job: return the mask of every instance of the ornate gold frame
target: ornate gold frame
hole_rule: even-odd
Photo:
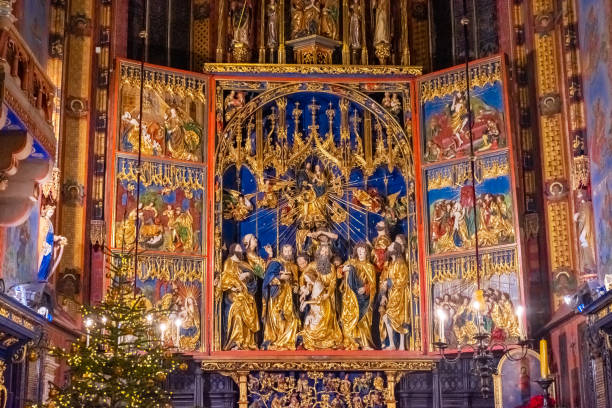
[[[248,63],[244,64],[226,63],[208,63],[204,65],[203,72],[207,74],[233,73],[236,74],[274,74],[278,75],[291,74],[298,74],[309,75],[313,74],[332,75],[395,75],[418,76],[422,74],[422,67],[418,66],[393,66],[347,65],[287,64],[262,64]]]

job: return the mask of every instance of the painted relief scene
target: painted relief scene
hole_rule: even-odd
[[[249,374],[248,384],[249,398],[249,407],[262,408],[279,408],[283,407],[294,408],[308,407],[359,408],[381,408],[386,407],[385,397],[387,390],[387,383],[384,373],[362,372],[312,372],[290,373],[258,372]]]
[[[173,259],[160,260],[160,258],[146,256],[141,260],[142,264],[140,268],[141,273],[137,282],[138,289],[147,299],[149,308],[156,307],[166,310],[171,310],[167,317],[157,324],[165,324],[162,336],[165,344],[187,351],[200,349],[201,339],[202,288],[201,284],[203,273],[203,262],[199,260]]]
[[[447,87],[427,95],[423,102],[422,109],[422,118],[424,126],[424,163],[431,163],[443,160],[470,156],[470,144],[468,120],[467,92],[461,88]],[[504,120],[504,114],[503,91],[501,81],[495,80],[471,87],[469,96],[472,114],[472,129],[475,153],[490,151],[505,147],[507,138]]]
[[[122,80],[120,84],[120,105],[118,113],[118,136],[119,150],[125,152],[138,153],[139,145],[143,155],[163,157],[186,161],[201,162],[203,157],[205,114],[204,106],[205,98],[205,81],[191,76],[187,78],[175,73],[167,73],[163,71],[146,70],[142,104],[143,114],[140,126],[140,69],[122,64]]]
[[[520,292],[518,278],[519,267],[516,250],[512,249],[489,252],[481,255],[481,271],[484,275],[483,281],[484,303],[479,309],[474,306],[474,292],[476,288],[476,264],[474,255],[428,261],[431,274],[433,307],[432,308],[432,327],[435,341],[445,341],[451,349],[470,342],[478,332],[488,333],[493,341],[515,340],[524,334],[521,322],[516,312],[516,308],[520,303]]]
[[[474,193],[471,181],[469,163],[465,162],[432,169],[426,170],[429,217],[429,250],[431,254],[439,254],[474,249],[475,245],[476,227],[478,228],[478,247],[488,247],[515,243],[514,215],[507,153],[497,155],[480,158],[476,163],[476,203],[474,203]]]
[[[220,149],[216,179],[216,217],[223,222],[216,230],[215,315],[216,324],[215,341],[217,350],[334,350],[411,349],[421,336],[414,336],[414,319],[419,314],[415,247],[414,186],[412,170],[410,152],[402,148],[403,130],[392,116],[373,100],[367,102],[379,112],[351,101],[348,89],[337,87],[344,96],[312,92],[296,93],[267,102],[251,116],[226,131],[236,136]],[[395,138],[390,135],[393,128],[397,130]]]
[[[116,209],[114,247],[118,249],[131,250],[135,244],[137,223],[139,227],[139,247],[145,250],[191,255],[202,254],[202,216],[204,172],[201,168],[187,167],[165,163],[143,162],[140,182],[138,186],[136,172],[137,160],[129,158],[118,158],[117,162]],[[139,194],[139,203],[135,202]]]

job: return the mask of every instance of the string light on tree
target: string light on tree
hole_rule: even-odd
[[[170,311],[158,309],[147,310],[143,295],[134,294],[132,283],[128,278],[132,273],[128,270],[133,255],[111,255],[112,282],[105,298],[98,306],[83,308],[84,324],[86,337],[78,340],[67,350],[57,348],[52,350],[53,355],[66,362],[70,373],[70,380],[65,386],[53,386],[46,408],[74,408],[113,407],[136,408],[148,407],[155,408],[166,408],[170,402],[169,394],[164,390],[164,381],[178,366],[171,349],[167,348],[153,328],[153,321],[167,321]]]

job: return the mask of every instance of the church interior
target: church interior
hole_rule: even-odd
[[[428,408],[612,408],[612,197],[608,180],[612,173],[612,1],[603,0],[0,0],[0,408]]]

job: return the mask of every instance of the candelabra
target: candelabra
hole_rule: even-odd
[[[515,361],[519,361],[526,357],[528,350],[531,348],[532,340],[528,339],[521,339],[514,344],[501,341],[491,341],[491,336],[482,330],[479,324],[478,333],[473,336],[471,343],[459,345],[456,350],[450,350],[448,342],[440,341],[433,343],[434,347],[438,350],[443,361],[450,363],[455,363],[460,359],[462,354],[471,353],[474,364],[472,374],[478,377],[480,381],[480,390],[483,398],[488,398],[491,393],[491,384],[493,375],[497,374],[496,360],[496,356],[500,357],[505,355],[508,360]]]

